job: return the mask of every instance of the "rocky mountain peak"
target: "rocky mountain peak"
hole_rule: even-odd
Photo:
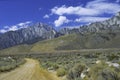
[[[51,27],[45,24],[41,23],[37,23],[33,25],[28,27],[29,28],[25,28],[15,31],[11,31],[1,35],[0,38],[0,49],[6,48],[9,47],[20,44],[26,43],[30,44],[28,43],[34,43],[34,42],[42,40],[55,38],[56,34],[56,31]]]
[[[117,32],[115,31],[119,32],[118,31],[120,32],[120,13],[119,11],[116,15],[109,19],[101,22],[95,22],[88,25],[85,25],[81,26],[77,29],[69,29],[63,28],[65,29],[60,30],[60,32],[65,34],[78,33],[78,32],[84,34],[84,33],[95,32]]]

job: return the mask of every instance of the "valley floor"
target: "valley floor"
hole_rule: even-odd
[[[29,59],[25,59],[28,61],[23,65],[22,65],[14,70],[13,70],[9,72],[0,73],[0,80],[60,80],[56,75],[49,72],[41,68],[38,61],[37,60]]]

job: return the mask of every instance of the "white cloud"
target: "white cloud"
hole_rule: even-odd
[[[58,20],[55,20],[54,23],[56,27],[58,27],[64,24],[65,23],[67,23],[71,21],[64,16],[59,16]]]
[[[60,7],[55,7],[51,9],[52,14],[62,15],[67,14],[68,15],[72,15],[87,16],[95,16],[100,15],[105,13],[108,14],[115,13],[119,11],[120,11],[120,5],[115,3],[110,3],[105,0],[93,0],[95,1],[91,1],[87,3],[84,7],[82,6],[74,6],[76,7],[70,6],[68,7],[64,5]]]
[[[89,23],[102,21],[109,19],[110,18],[104,17],[83,17],[75,19],[75,22],[85,22],[86,23],[91,22]]]
[[[46,14],[43,18],[49,18],[49,15]]]
[[[8,31],[4,29],[2,29],[1,28],[0,33],[4,33]]]
[[[22,28],[27,28],[28,26],[31,22],[32,21],[25,21],[27,22],[23,22],[15,25],[9,26],[4,26],[3,29],[0,29],[0,33],[4,33],[10,31],[15,31]]]
[[[19,23],[18,26],[23,26],[27,25],[31,23],[31,21],[27,21],[25,22]]]
[[[115,14],[120,11],[120,5],[117,3],[115,3],[120,1],[120,0],[116,0],[113,2],[108,1],[110,0],[92,0],[88,2],[87,1],[86,5],[73,6],[69,6],[63,5],[59,7],[55,6],[55,7],[51,9],[51,13],[53,16],[53,14],[61,16],[66,16],[64,15],[70,16],[74,16],[72,15],[76,16],[76,15],[80,17],[74,20],[71,21],[78,22],[84,22],[89,23],[94,22],[103,21],[110,18],[111,17],[104,17],[105,16],[104,14],[112,15]],[[60,26],[65,23],[65,22],[60,19],[57,20],[53,23],[57,26]],[[102,15],[103,17],[99,17]]]
[[[94,15],[98,14],[98,12],[92,9],[85,8],[80,6],[74,7],[73,6],[67,7],[64,5],[60,7],[55,7],[52,9],[51,10],[53,14],[62,15],[66,14],[71,15]]]

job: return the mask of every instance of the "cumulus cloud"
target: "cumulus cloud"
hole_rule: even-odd
[[[23,22],[15,25],[9,26],[4,26],[3,29],[0,29],[0,33],[4,33],[10,31],[15,31],[22,28],[27,28],[28,26],[31,22],[32,21],[25,21],[27,22]]]
[[[66,6],[64,5],[60,7],[57,7],[57,6],[51,9],[52,14],[63,15],[65,14],[70,15],[86,16],[93,16],[97,15],[95,16],[100,15],[105,13],[108,14],[115,13],[119,11],[120,11],[120,5],[115,3],[110,3],[105,0],[96,0],[88,2],[85,6],[74,6],[76,7],[70,6]]]
[[[68,7],[64,5],[60,7],[55,7],[52,9],[51,10],[53,14],[62,15],[66,14],[71,15],[95,15],[99,14],[98,11],[93,10],[93,9],[86,8],[79,6],[74,7],[72,6]]]
[[[104,17],[104,13],[105,14],[111,15],[115,14],[120,11],[120,5],[118,4],[120,0],[116,0],[113,2],[109,2],[109,0],[93,0],[88,2],[87,1],[86,5],[74,6],[68,6],[64,5],[60,6],[61,7],[55,6],[55,7],[51,9],[51,14],[54,15],[54,14],[56,15],[63,16],[67,15],[68,16],[76,16],[76,15],[80,18],[74,19],[74,22],[84,22],[89,23],[94,22],[103,21],[109,18],[110,17]],[[53,23],[57,26],[60,26],[65,23],[66,22],[64,22],[59,19],[57,20]],[[102,15],[103,17],[99,17]],[[59,22],[60,20],[60,24]]]
[[[49,18],[49,15],[46,14],[43,18]]]
[[[87,23],[91,22],[89,23],[102,21],[109,19],[108,17],[83,17],[75,19],[75,22],[80,22]]]
[[[64,24],[65,23],[67,23],[71,21],[64,16],[59,16],[58,20],[55,20],[54,23],[56,27],[58,27]]]

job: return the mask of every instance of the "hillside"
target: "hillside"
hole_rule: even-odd
[[[34,45],[31,49],[31,51],[47,51],[62,50],[73,50],[88,49],[92,49],[107,48],[119,48],[120,46],[119,42],[120,38],[120,33],[91,33],[84,35],[78,34],[74,34],[68,35],[61,37],[51,40],[41,42],[34,44]]]
[[[112,48],[120,48],[120,42],[119,44],[120,38],[120,32],[115,32],[117,33],[113,32],[115,33],[88,33],[83,35],[81,34],[71,34],[59,37],[60,38],[57,38],[49,40],[41,41],[31,45],[21,45],[13,47],[6,49],[0,51],[0,54],[4,54],[15,53],[15,54],[20,53],[22,54],[30,52],[52,52],[57,51],[70,50],[74,50],[89,49],[97,49]]]
[[[25,45],[20,45],[12,47],[6,49],[0,50],[0,54],[9,54],[7,55],[12,54],[19,54],[20,53],[21,54],[28,53],[30,50],[32,46],[33,45],[29,45],[27,44]]]
[[[20,54],[18,53],[22,54],[30,52],[48,52],[55,51],[55,47],[56,48],[59,46],[64,44],[65,46],[66,43],[70,43],[72,40],[74,36],[74,38],[78,35],[74,34],[70,34],[72,35],[68,35],[62,36],[58,38],[52,39],[50,40],[40,41],[34,44],[28,45],[29,44],[24,45],[20,45],[5,49],[1,50],[0,53],[1,54],[10,54],[12,53],[15,54],[13,53],[18,54],[16,53]]]

